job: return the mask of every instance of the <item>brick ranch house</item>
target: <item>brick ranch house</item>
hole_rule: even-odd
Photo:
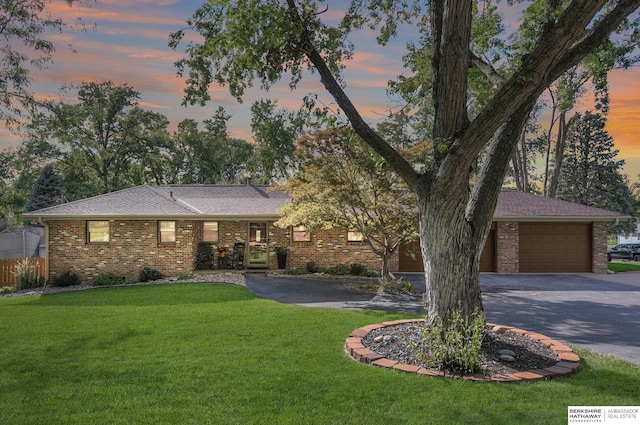
[[[289,247],[287,267],[304,268],[310,260],[320,267],[357,263],[369,269],[379,269],[380,263],[357,232],[339,228],[309,232],[302,227],[282,229],[272,224],[279,218],[278,209],[291,199],[284,192],[267,190],[267,186],[247,184],[243,185],[195,185],[139,186],[24,214],[25,219],[38,221],[46,227],[47,247],[47,273],[50,278],[70,270],[87,280],[108,271],[129,278],[136,277],[143,267],[153,267],[170,277],[195,270],[203,249],[217,258],[220,247],[230,253],[237,241],[245,244],[244,268],[277,269],[275,247]],[[618,213],[519,192],[504,191],[500,195],[491,230],[482,257],[481,271],[504,273],[533,272],[582,272],[605,273],[607,268],[607,228],[628,217]],[[392,271],[422,271],[420,253],[413,259],[410,253],[417,251],[403,245],[392,261]],[[213,260],[214,269],[219,264]]]

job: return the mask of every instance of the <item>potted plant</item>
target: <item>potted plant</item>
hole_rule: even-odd
[[[276,246],[274,249],[277,256],[278,268],[281,269],[285,269],[286,267],[286,261],[288,253],[289,248],[287,247]]]

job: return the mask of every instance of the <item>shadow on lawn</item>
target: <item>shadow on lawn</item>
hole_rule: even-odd
[[[196,304],[208,304],[255,300],[259,298],[245,288],[233,284],[217,283],[185,283],[183,284],[131,285],[112,287],[101,287],[88,289],[80,291],[73,291],[50,294],[44,294],[30,299],[21,305],[58,306],[141,306],[175,305]]]

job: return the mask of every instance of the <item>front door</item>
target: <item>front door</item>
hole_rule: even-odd
[[[259,268],[268,268],[268,222],[249,222],[249,236],[248,259],[248,267]]]

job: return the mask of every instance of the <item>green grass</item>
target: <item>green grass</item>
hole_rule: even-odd
[[[568,405],[640,405],[640,367],[612,358],[581,350],[585,369],[571,378],[539,383],[505,384],[470,382],[406,374],[356,363],[343,353],[343,343],[351,331],[363,325],[412,316],[379,312],[320,309],[286,305],[258,298],[242,287],[220,284],[181,284],[92,289],[85,291],[0,299],[0,424],[456,424],[566,424]]]
[[[640,263],[633,261],[629,261],[627,262],[609,262],[608,265],[609,270],[617,273],[619,272],[640,271]]]

